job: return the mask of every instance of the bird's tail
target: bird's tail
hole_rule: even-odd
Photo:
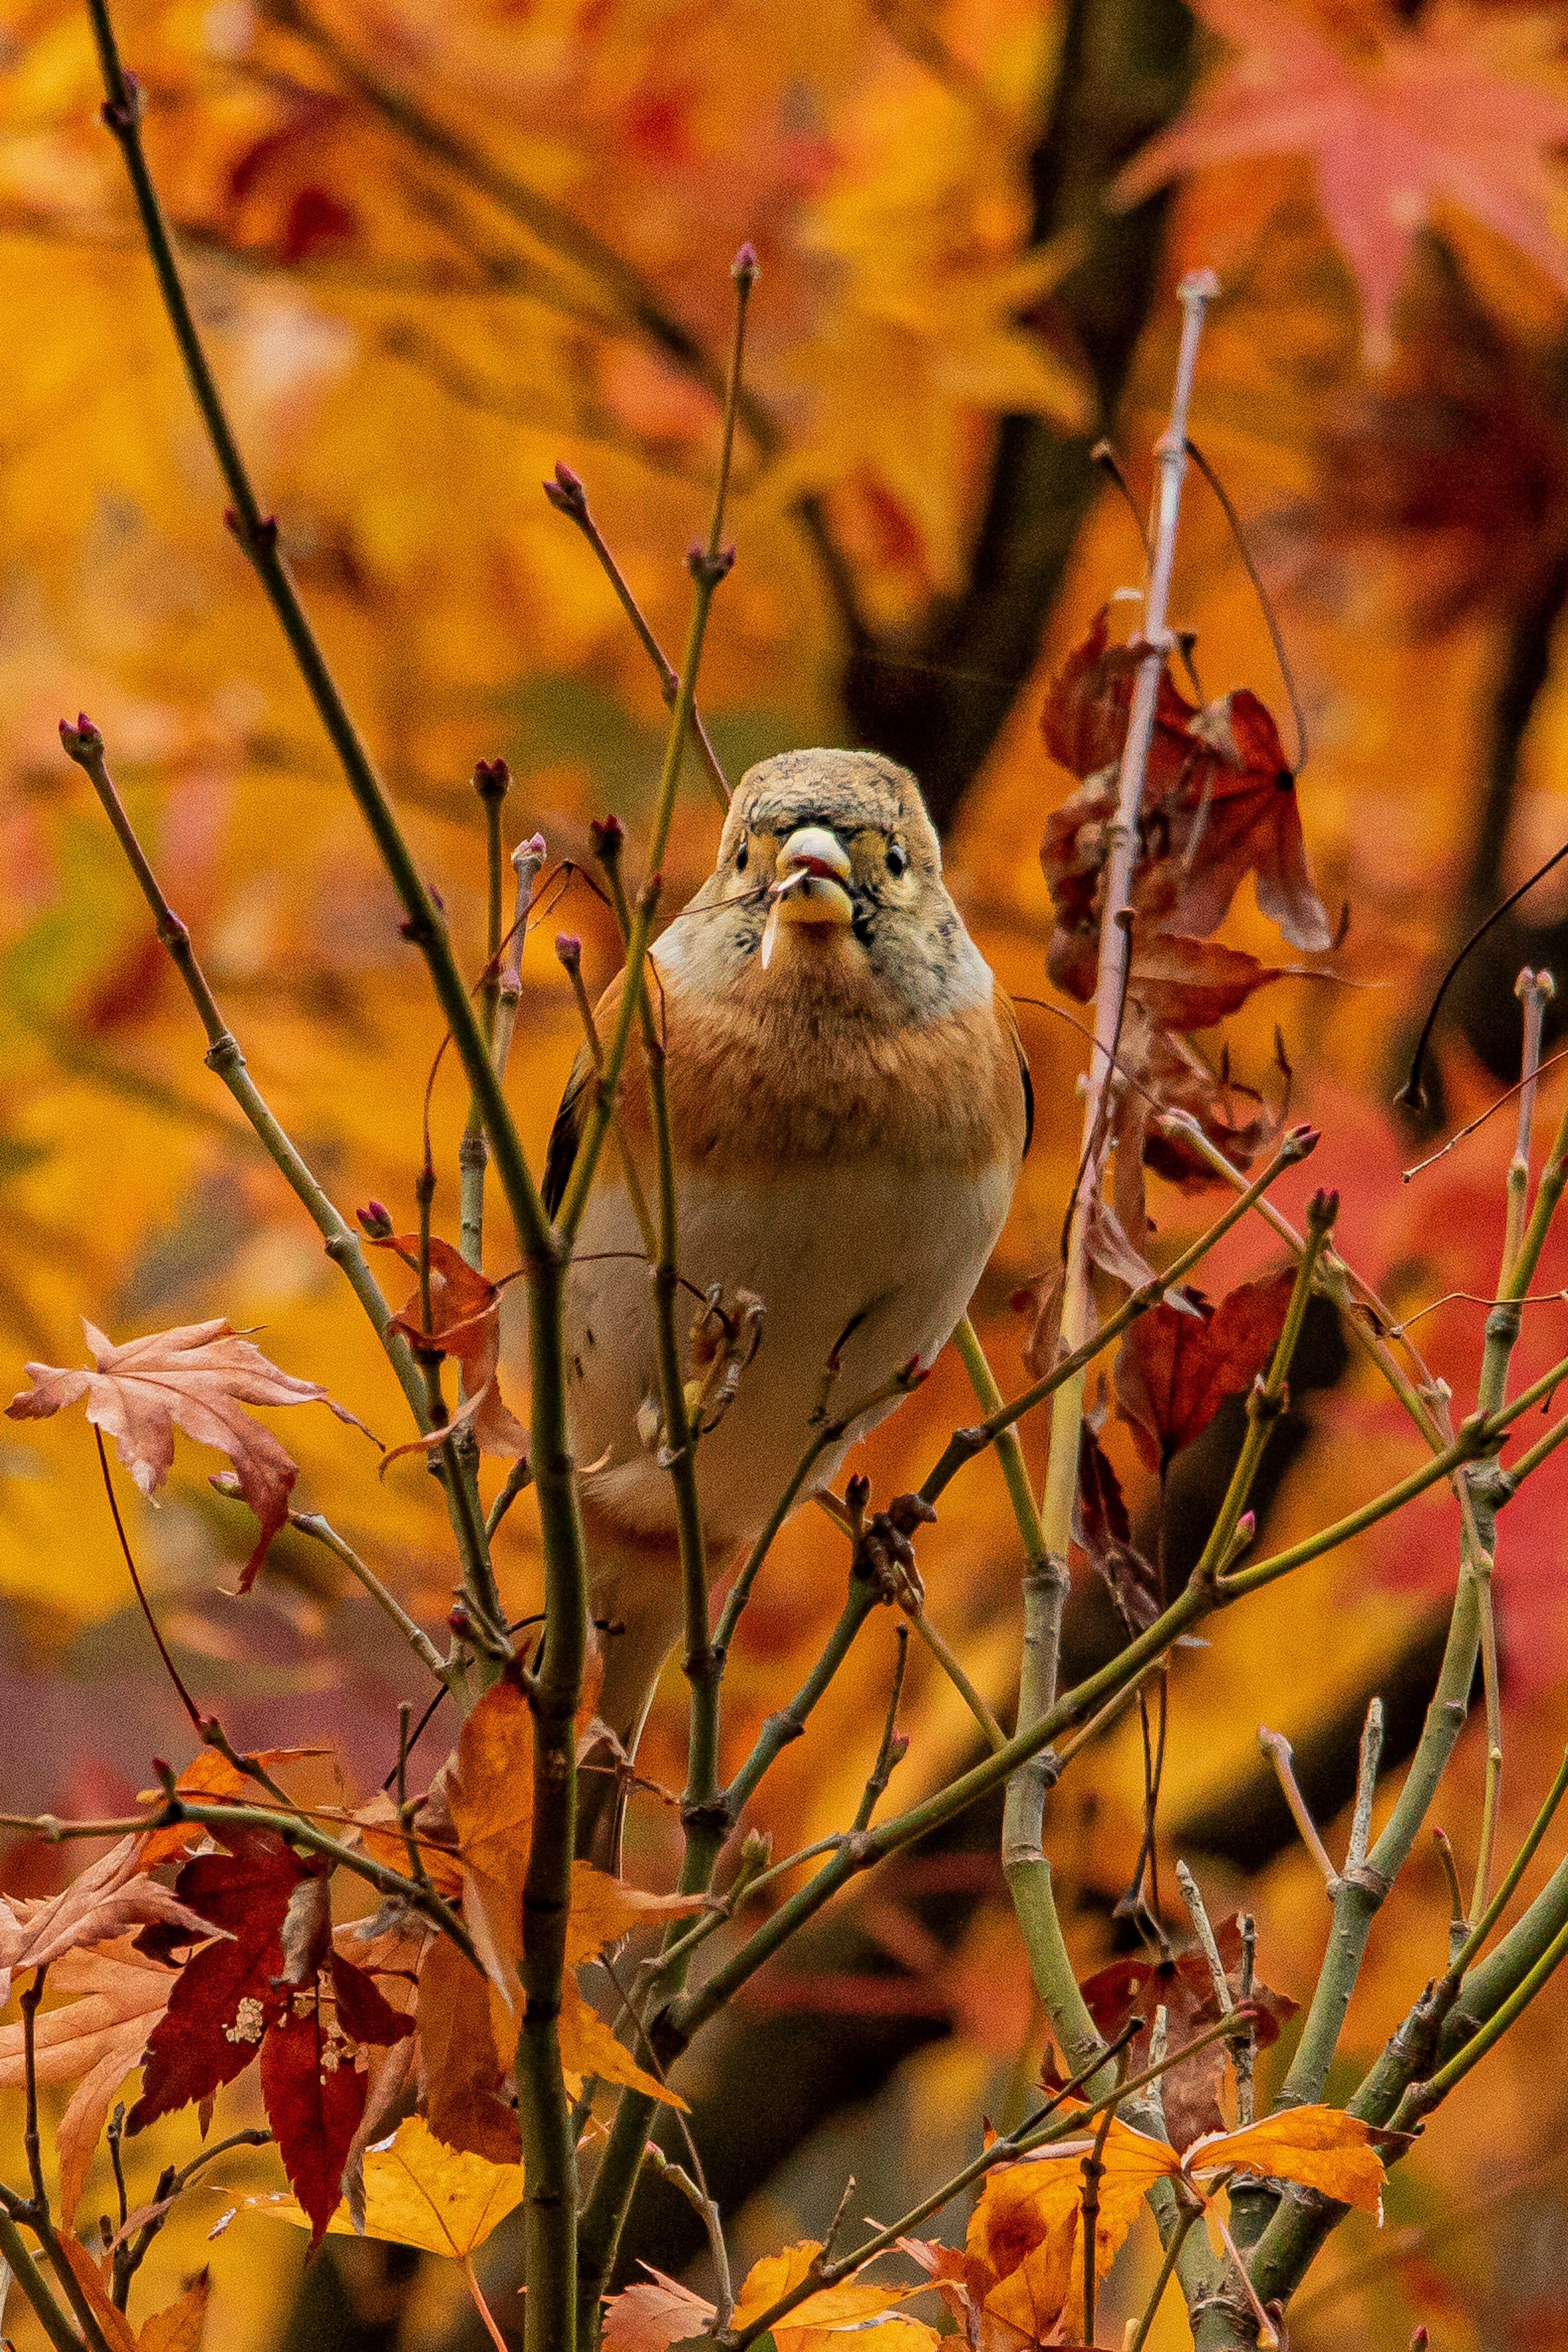
[[[683,1632],[683,1600],[678,1545],[673,1536],[631,1533],[609,1521],[584,1497],[583,1517],[591,1612],[599,1627],[605,1664],[596,1713],[620,1740],[628,1757],[635,1755],[663,1666]],[[601,1867],[618,1873],[625,1798],[614,1770],[588,1769],[579,1781],[576,1851]]]

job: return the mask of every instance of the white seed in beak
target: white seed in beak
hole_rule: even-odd
[[[764,970],[770,965],[781,920],[847,926],[853,921],[853,903],[846,885],[852,879],[852,866],[847,853],[833,832],[822,826],[804,826],[793,833],[778,851],[775,879],[769,887],[773,903],[762,943],[761,959]]]

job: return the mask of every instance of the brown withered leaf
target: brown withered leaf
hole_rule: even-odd
[[[113,2305],[106,2279],[97,2261],[73,2235],[62,2232],[58,2241],[74,2275],[77,2284],[90,2308],[109,2352],[137,2352],[137,2336],[125,2315]]]
[[[1042,1379],[1054,1369],[1059,1348],[1061,1317],[1066,1270],[1058,1258],[1038,1279],[1013,1292],[1010,1302],[1015,1311],[1030,1315],[1030,1325],[1021,1349],[1025,1365],[1036,1380]]]
[[[132,1928],[160,1921],[204,1937],[214,1932],[205,1920],[138,1868],[137,1838],[132,1833],[93,1864],[58,1895],[47,1898],[18,1898],[0,1895],[0,2006],[8,1999],[13,1974],[50,1965],[70,1950],[108,1943]]]
[[[36,2067],[40,2083],[75,2083],[75,2088],[55,2131],[55,2144],[60,2175],[59,2218],[69,2228],[113,2097],[129,2074],[138,2065],[150,2034],[163,2016],[177,1978],[174,1970],[137,1952],[132,1938],[121,1938],[92,1950],[72,1949],[50,1966],[49,1992],[73,1997],[40,2011],[36,2022]],[[25,2081],[24,2031],[19,2021],[0,2027],[0,2087],[16,2087]]]
[[[1130,1634],[1143,1631],[1160,1614],[1162,1604],[1158,1570],[1132,1544],[1130,1520],[1119,1480],[1087,1419],[1080,1423],[1079,1473],[1072,1516],[1072,1534],[1109,1588],[1118,1612]]]
[[[1202,1433],[1227,1397],[1245,1393],[1269,1360],[1283,1326],[1294,1282],[1292,1273],[1284,1273],[1237,1286],[1215,1308],[1197,1291],[1187,1287],[1183,1296],[1197,1313],[1181,1313],[1163,1303],[1131,1326],[1118,1351],[1113,1375],[1117,1404],[1151,1470],[1164,1471],[1174,1455]]]
[[[1142,1954],[1113,1961],[1079,1988],[1098,2030],[1109,2040],[1134,2015],[1142,2015],[1144,2024],[1131,2046],[1131,2071],[1140,2073],[1150,2063],[1150,2046],[1157,2009],[1165,2008],[1169,2047],[1176,2049],[1221,2017],[1219,2001],[1206,1959],[1196,1947],[1169,1959],[1156,1960]],[[1170,2068],[1160,2079],[1167,2139],[1183,2153],[1197,2139],[1225,2127],[1217,2098],[1225,2063],[1222,2046],[1215,2042]],[[1298,2008],[1293,2000],[1255,1981],[1249,2002],[1258,2046],[1268,2047]],[[1236,1916],[1216,1924],[1215,1937],[1234,1998],[1238,1992],[1242,1937]]]
[[[1194,938],[1179,932],[1151,932],[1136,937],[1129,978],[1129,1001],[1141,1006],[1152,1025],[1182,1033],[1213,1026],[1240,1008],[1254,992],[1286,975],[1285,968],[1268,965],[1251,955],[1212,940]]]
[[[35,1386],[15,1396],[5,1411],[12,1419],[46,1418],[87,1397],[87,1419],[114,1438],[119,1457],[149,1498],[164,1483],[174,1460],[174,1428],[229,1455],[242,1495],[259,1522],[258,1540],[241,1575],[240,1591],[252,1586],[273,1537],[284,1524],[299,1468],[277,1439],[240,1407],[324,1402],[339,1419],[363,1430],[365,1425],[319,1385],[284,1373],[223,1318],[150,1334],[117,1347],[83,1318],[94,1370],[26,1364]]]
[[[417,1287],[390,1323],[415,1346],[433,1346],[459,1363],[462,1395],[468,1409],[466,1416],[482,1452],[512,1460],[527,1452],[528,1433],[503,1402],[497,1377],[500,1346],[499,1311],[501,1288],[468,1265],[450,1244],[435,1236],[429,1242],[430,1331],[423,1328],[420,1295]],[[419,1235],[416,1234],[388,1236],[371,1244],[390,1249],[417,1274],[419,1260]]]
[[[209,2273],[204,2269],[183,2294],[172,2304],[144,2319],[137,2335],[137,2352],[195,2352],[200,2343],[211,2292]]]
[[[1244,876],[1252,872],[1259,908],[1297,948],[1318,952],[1332,944],[1327,916],[1310,883],[1294,786],[1273,719],[1258,697],[1242,688],[1201,709],[1186,701],[1163,669],[1144,786],[1131,899],[1141,936],[1168,930],[1205,939],[1221,922]],[[1041,725],[1049,753],[1084,782],[1048,819],[1040,857],[1058,915],[1047,960],[1053,981],[1084,1002],[1095,989],[1103,877],[1135,673],[1146,649],[1141,640],[1110,645],[1108,611],[1102,608],[1085,640],[1068,656],[1047,696]]]

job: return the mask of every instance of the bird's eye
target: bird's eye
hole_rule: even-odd
[[[886,861],[889,873],[895,878],[901,877],[908,868],[909,860],[907,852],[902,845],[895,842],[888,849]]]
[[[735,871],[742,873],[745,872],[749,859],[749,843],[747,835],[742,832],[735,856]]]

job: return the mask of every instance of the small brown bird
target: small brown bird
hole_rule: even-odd
[[[722,1417],[695,1449],[704,1532],[714,1566],[761,1531],[805,1449],[830,1352],[840,1353],[834,1407],[842,1411],[915,1359],[928,1369],[964,1310],[1005,1220],[1031,1129],[1032,1095],[1015,1017],[942,884],[940,845],[910,774],[871,753],[808,749],[772,758],[749,771],[733,796],[713,874],[652,948],[654,1007],[662,1025],[678,1185],[680,1271],[696,1292],[753,1293],[765,1309],[758,1348]],[[608,1638],[601,1715],[634,1748],[662,1665],[682,1628],[672,1480],[658,1460],[659,1390],[651,1290],[637,1220],[618,1153],[605,1150],[578,1235],[566,1306],[569,1406],[582,1486],[593,1612],[625,1627]],[[563,1197],[588,1101],[592,1070],[580,1055],[555,1121],[543,1192],[552,1214]],[[658,1189],[645,1088],[625,1087],[620,1125],[648,1199]],[[826,1488],[852,1444],[897,1405],[895,1397],[867,1414],[816,1463],[809,1493]],[[623,984],[617,978],[598,1008],[604,1035]],[[679,1317],[683,1342],[693,1318],[687,1299]]]

